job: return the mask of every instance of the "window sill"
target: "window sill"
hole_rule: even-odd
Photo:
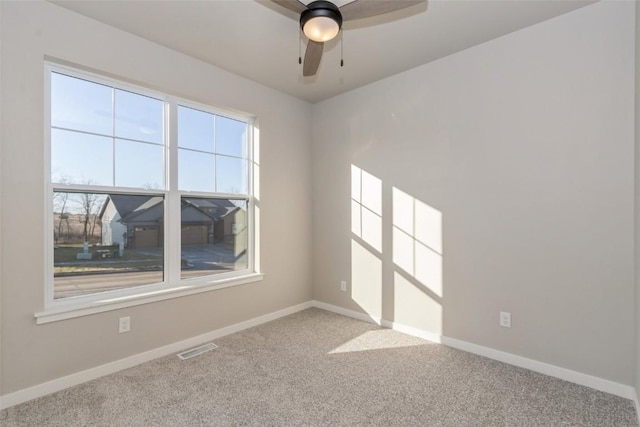
[[[112,298],[88,303],[76,304],[68,306],[51,308],[34,314],[37,324],[44,324],[109,311],[166,300],[224,288],[261,281],[265,275],[261,273],[253,273],[244,276],[231,278],[203,284],[178,286],[173,288],[153,291],[146,293]]]

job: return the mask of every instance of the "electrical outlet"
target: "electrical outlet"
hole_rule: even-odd
[[[130,330],[131,323],[130,319],[130,316],[126,316],[119,319],[119,333],[123,333],[131,331]]]
[[[343,292],[347,290],[347,282],[343,280],[342,280],[340,284],[340,288]]]
[[[500,326],[505,327],[511,327],[511,313],[507,312],[500,312],[500,320],[499,322]]]

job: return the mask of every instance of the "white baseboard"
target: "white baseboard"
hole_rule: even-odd
[[[383,319],[374,320],[371,316],[337,306],[313,300],[313,306],[357,319],[370,322],[414,336],[455,348],[502,362],[534,371],[621,397],[633,400],[636,405],[636,412],[640,418],[638,396],[633,387],[542,362],[520,356],[437,334]]]
[[[181,351],[224,336],[250,328],[312,307],[313,302],[309,301],[229,326],[204,334],[151,350],[122,359],[53,380],[11,393],[0,397],[0,410],[43,396],[110,374],[165,356]]]
[[[315,300],[303,303],[232,325],[207,333],[132,356],[5,395],[0,397],[0,410],[52,393],[161,357],[240,331],[313,307],[315,307],[366,322],[375,324],[414,336],[513,365],[552,376],[632,400],[635,404],[640,423],[640,404],[636,390],[632,387],[545,363],[456,339],[443,336],[426,331],[334,305]]]
[[[321,309],[339,314],[359,320],[366,322],[375,324],[380,325],[382,320],[380,317],[372,316],[368,314],[355,311],[338,306],[330,304],[315,300],[311,301],[312,306]]]
[[[502,362],[527,369],[598,390],[628,399],[633,399],[634,391],[633,387],[568,369],[531,359],[460,340],[443,336],[441,341],[445,345]]]
[[[315,300],[312,301],[313,308],[314,307],[322,309],[352,318],[370,323],[376,324],[385,328],[391,329],[434,342],[441,343],[441,336],[436,334],[398,323],[390,321],[364,313],[359,312],[334,305]]]
[[[382,319],[381,326],[401,332],[406,334],[424,339],[433,342],[437,343],[441,343],[442,339],[442,336],[431,332],[422,330],[414,327],[409,326],[396,322],[389,321]]]

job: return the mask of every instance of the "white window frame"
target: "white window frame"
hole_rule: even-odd
[[[239,114],[154,91],[93,73],[45,61],[44,95],[45,179],[45,278],[45,292],[44,311],[35,314],[37,324],[45,323],[183,296],[262,280],[263,275],[257,270],[256,249],[254,179],[254,168],[256,164],[254,157],[255,120],[253,116]],[[149,190],[138,188],[53,183],[51,177],[51,75],[55,72],[164,101],[164,176],[165,186],[163,190]],[[52,219],[54,191],[87,192],[114,194],[161,195],[164,199],[164,249],[163,281],[159,283],[135,286],[126,289],[106,291],[84,295],[54,299],[53,242],[54,225]],[[181,191],[178,187],[178,164],[177,113],[178,105],[247,123],[247,184],[248,194],[237,194]],[[247,269],[200,276],[181,280],[181,200],[183,196],[197,198],[212,198],[243,199],[247,201],[247,224],[248,230]]]

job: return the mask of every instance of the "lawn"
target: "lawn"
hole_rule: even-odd
[[[89,251],[92,255],[92,259],[88,260],[78,260],[75,256],[83,251],[83,245],[61,245],[54,248],[54,275],[69,274],[98,273],[107,273],[161,270],[163,263],[163,256],[139,252],[134,249],[124,249],[122,256],[114,256],[114,251],[117,255],[118,246],[90,246]],[[108,251],[110,257],[102,258],[102,253],[97,251]]]
[[[113,257],[113,253],[118,250],[118,245],[106,246],[90,246],[89,251],[94,257],[90,260],[77,260],[76,255],[79,253],[83,252],[83,246],[80,244],[76,245],[60,245],[55,247],[54,252],[54,264],[70,262],[87,262],[91,263],[95,262],[121,260],[125,261],[134,260],[162,259],[162,256],[139,252],[134,249],[124,249],[122,257]],[[98,250],[107,250],[111,252],[112,256],[111,258],[102,258]]]

